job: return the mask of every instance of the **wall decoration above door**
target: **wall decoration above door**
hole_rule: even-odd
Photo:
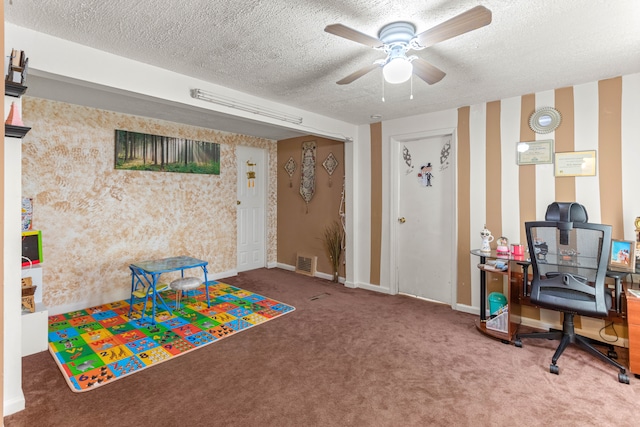
[[[312,198],[315,192],[315,178],[316,156],[316,141],[308,141],[302,143],[301,181],[300,186],[300,194],[307,205],[305,209],[308,214],[308,205]]]
[[[195,140],[147,134],[122,130],[115,130],[115,169],[150,171],[156,171],[220,175],[220,144]]]
[[[289,181],[290,181],[289,186],[291,189],[292,185],[292,177],[296,169],[296,164],[293,158],[294,157],[290,157],[283,167],[289,176]]]
[[[336,158],[331,151],[329,154],[322,164],[329,176],[329,187],[333,186],[332,185],[332,175],[337,167],[338,166],[338,162]]]

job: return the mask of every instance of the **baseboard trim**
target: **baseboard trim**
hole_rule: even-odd
[[[365,283],[358,283],[353,287],[355,287],[376,292],[378,292],[386,294],[391,294],[389,287],[384,286],[380,285],[376,285]]]
[[[102,295],[98,298],[90,298],[92,299],[56,306],[47,306],[49,316],[76,311],[83,310],[89,307],[93,307],[121,300],[128,300],[131,296],[130,289],[130,285],[125,289],[119,289],[107,295]]]
[[[276,267],[279,268],[290,271],[295,271],[295,266],[281,263],[276,263]]]
[[[93,307],[117,301],[130,299],[130,284],[124,289],[118,289],[106,295],[102,295],[98,298],[57,306],[48,306],[49,316],[86,309],[88,307]],[[206,278],[210,281],[212,280],[217,281],[224,278],[237,276],[238,273],[236,269],[218,273],[208,273]],[[202,274],[199,278],[203,279]]]
[[[4,400],[3,405],[3,415],[5,416],[13,414],[21,411],[25,409],[25,399],[22,390],[20,390],[20,395],[12,399]]]
[[[207,275],[207,279],[210,280],[217,280],[215,281],[229,277],[234,277],[238,275],[238,273],[237,269],[234,269],[223,272],[215,273],[208,273]]]
[[[317,277],[328,280],[332,280],[333,278],[331,274],[320,272],[317,271],[313,277]],[[287,264],[277,263],[275,267],[290,271],[295,271],[295,266],[292,266]],[[346,287],[345,278],[341,277],[339,277],[339,278],[339,283],[345,284]],[[349,287],[351,286],[346,286]]]
[[[478,315],[480,311],[478,307],[471,306],[463,304],[454,304],[453,309],[459,311],[471,314]]]

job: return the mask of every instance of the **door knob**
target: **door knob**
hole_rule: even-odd
[[[237,205],[240,205],[241,203],[241,201],[237,200]]]
[[[406,221],[405,217],[400,217],[399,219],[398,217],[398,222],[401,223],[405,223]]]

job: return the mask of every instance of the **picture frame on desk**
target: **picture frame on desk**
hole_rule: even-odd
[[[618,240],[612,239],[610,258],[608,268],[614,271],[631,272],[635,272],[636,256],[636,241]]]

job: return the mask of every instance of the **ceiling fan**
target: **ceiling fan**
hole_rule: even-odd
[[[385,80],[390,83],[401,83],[407,81],[413,73],[430,85],[438,82],[446,75],[443,71],[426,61],[414,55],[406,56],[410,50],[422,50],[435,44],[487,25],[492,21],[491,11],[483,6],[477,6],[417,35],[414,25],[408,22],[398,21],[386,25],[380,30],[377,38],[368,35],[340,24],[329,25],[325,28],[326,32],[385,52],[388,56],[358,70],[337,82],[340,85],[348,84],[381,66]]]

